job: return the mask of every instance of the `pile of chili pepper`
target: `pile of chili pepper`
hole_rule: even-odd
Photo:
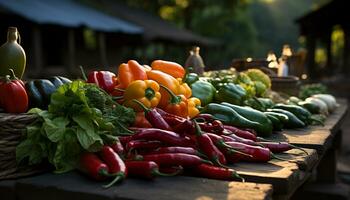
[[[283,143],[262,141],[257,137],[255,133],[249,130],[242,130],[232,126],[223,125],[220,121],[207,114],[200,114],[193,119],[183,117],[169,113],[159,108],[148,108],[141,102],[134,99],[133,102],[140,107],[143,111],[142,115],[138,115],[134,127],[129,127],[133,134],[120,136],[117,142],[108,146],[104,146],[102,150],[97,154],[91,153],[83,153],[81,159],[81,169],[93,178],[97,180],[104,180],[111,179],[111,181],[106,187],[110,186],[117,182],[120,182],[128,176],[141,178],[152,179],[158,176],[174,176],[183,173],[207,178],[223,180],[233,180],[242,179],[235,170],[227,165],[241,161],[254,162],[267,162],[273,159],[285,160],[275,155],[275,153],[280,153],[295,148],[299,148],[284,142]]]

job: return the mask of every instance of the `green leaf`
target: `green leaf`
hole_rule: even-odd
[[[98,150],[103,146],[103,142],[100,136],[93,131],[87,131],[80,127],[77,127],[76,132],[78,140],[81,145],[85,150],[92,151],[94,152]]]
[[[69,123],[69,121],[67,118],[61,117],[57,117],[52,120],[48,119],[49,118],[45,119],[45,124],[44,122],[43,127],[49,140],[50,140],[53,142],[58,142],[62,138],[65,131],[66,131],[66,127]]]

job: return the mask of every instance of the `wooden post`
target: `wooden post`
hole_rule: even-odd
[[[106,49],[105,34],[101,32],[98,35],[99,49],[100,57],[101,65],[102,63],[103,67],[107,67],[108,66],[108,62],[107,57]]]
[[[34,26],[32,30],[32,41],[34,56],[34,73],[31,74],[35,76],[36,76],[42,71],[43,65],[43,60],[42,44],[41,31],[38,26]]]
[[[310,34],[306,36],[306,45],[307,51],[306,64],[307,72],[310,79],[314,79],[316,77],[315,74],[315,56],[316,40],[315,36],[314,36]]]
[[[327,31],[324,39],[326,44],[327,58],[326,68],[327,76],[328,76],[332,75],[335,70],[334,68],[332,56],[332,37],[332,30],[328,30],[330,31]]]
[[[349,25],[347,26],[343,26],[344,34],[344,49],[343,60],[344,60],[342,68],[342,72],[344,75],[348,75],[350,70],[349,71],[350,63],[350,27]]]
[[[67,73],[74,71],[75,65],[75,33],[73,29],[69,29],[68,32],[68,45],[67,43],[68,49],[68,66],[66,66],[66,69]]]

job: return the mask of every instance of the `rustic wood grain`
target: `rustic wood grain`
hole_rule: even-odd
[[[284,159],[288,159],[290,161],[282,161],[274,159],[267,163],[258,163],[240,162],[231,166],[243,177],[249,182],[264,183],[272,184],[276,194],[288,194],[294,192],[310,175],[308,171],[312,169],[316,164],[318,160],[317,151],[310,149],[305,149],[308,153],[308,154],[296,149],[294,149],[282,154],[278,154],[278,156]]]

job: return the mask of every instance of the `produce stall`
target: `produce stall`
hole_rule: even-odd
[[[116,72],[104,71],[90,71],[87,75],[81,66],[82,77],[74,80],[59,76],[33,80],[20,80],[24,70],[23,62],[19,63],[14,58],[23,56],[20,46],[16,42],[17,29],[11,28],[9,32],[9,44],[15,46],[21,50],[17,55],[7,55],[7,65],[1,66],[0,103],[4,113],[0,113],[1,128],[0,137],[0,181],[0,192],[16,199],[38,199],[50,196],[57,199],[73,197],[87,199],[195,199],[200,198],[227,199],[288,199],[298,194],[305,182],[335,181],[335,156],[336,142],[341,134],[339,128],[347,109],[347,103],[330,95],[322,85],[316,84],[303,86],[298,97],[271,91],[271,78],[258,68],[239,72],[234,69],[206,72],[201,76],[192,72],[190,67],[186,69],[179,64],[171,61],[155,60],[148,66],[133,60],[120,64]],[[0,49],[6,52],[6,45]],[[13,69],[8,66],[18,66]]]

